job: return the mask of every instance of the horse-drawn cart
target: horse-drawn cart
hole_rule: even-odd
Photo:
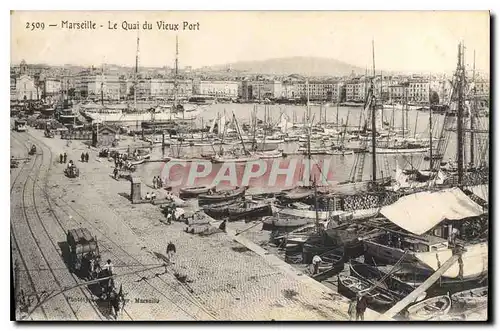
[[[47,128],[44,133],[44,136],[48,138],[54,138],[54,131],[48,128]]]
[[[88,276],[90,272],[90,265],[97,262],[96,261],[99,257],[99,249],[97,241],[91,234],[87,228],[78,228],[67,231],[67,242],[69,250],[69,267],[72,272],[80,274],[84,276]]]
[[[65,168],[64,172],[66,176],[70,178],[74,178],[79,177],[79,169],[75,166],[74,165],[66,168]]]

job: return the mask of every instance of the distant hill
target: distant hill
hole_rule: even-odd
[[[290,57],[286,58],[280,58],[258,61],[244,61],[209,67],[213,70],[222,70],[230,68],[235,71],[242,71],[254,74],[270,74],[281,75],[298,74],[308,76],[341,76],[350,75],[353,70],[357,74],[365,74],[365,69],[348,64],[334,59],[315,57]]]

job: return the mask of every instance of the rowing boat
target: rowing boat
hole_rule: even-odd
[[[205,193],[198,195],[198,203],[200,206],[204,205],[220,203],[234,201],[244,197],[246,189],[246,187],[243,187],[232,190],[222,191],[211,194]]]
[[[486,285],[485,287],[481,287],[469,290],[459,292],[455,293],[451,296],[452,304],[453,308],[459,308],[468,310],[486,304],[488,300],[488,288]]]
[[[182,199],[187,198],[193,198],[199,196],[197,195],[208,193],[209,190],[213,188],[214,187],[208,186],[194,186],[190,187],[180,188],[179,195]]]
[[[407,308],[407,315],[410,320],[427,320],[437,318],[435,317],[446,315],[449,311],[451,307],[451,298],[447,295],[440,295],[442,296],[433,297],[420,302],[413,305]]]

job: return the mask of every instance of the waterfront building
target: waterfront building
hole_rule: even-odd
[[[150,92],[151,98],[156,99],[174,99],[175,95],[175,80],[171,79],[158,78],[154,78],[150,80]],[[188,98],[192,95],[193,89],[193,84],[191,80],[177,80],[177,96],[180,98]]]
[[[15,96],[15,100],[35,100],[39,98],[38,91],[36,87],[34,78],[30,76],[24,74],[15,80],[16,91]],[[12,79],[11,82],[12,85]]]
[[[429,88],[430,86],[429,79],[425,78],[410,78],[407,83],[408,83],[407,92],[407,98],[408,102],[413,103],[429,103]]]
[[[366,92],[368,88],[369,81],[365,76],[354,78],[346,82],[345,88],[346,90],[346,101],[351,102],[364,102],[366,96]]]
[[[389,93],[389,103],[402,103],[404,102],[405,94],[405,88],[406,87],[401,84],[394,84],[396,85],[391,85],[388,87]]]
[[[238,86],[237,82],[233,81],[215,81],[197,80],[193,80],[193,94],[197,95],[206,96],[237,98],[238,94]]]
[[[250,100],[276,99],[283,97],[283,85],[281,81],[269,80],[258,80],[252,81],[246,80],[242,82],[242,98],[247,101]]]
[[[10,80],[10,100],[17,100],[16,77],[13,75],[11,75]]]
[[[297,84],[298,89],[298,93],[301,99],[307,98],[307,85],[309,90],[309,99],[316,101],[331,101],[335,102],[338,101],[340,94],[340,89],[341,85],[335,81],[310,81],[309,83],[301,82]]]
[[[60,79],[50,78],[46,78],[44,82],[44,95],[47,96],[52,96],[60,94],[62,89],[62,83]]]
[[[283,82],[282,91],[282,97],[286,99],[292,99],[300,97],[299,93],[298,84],[297,82],[291,81],[285,81],[287,82]]]

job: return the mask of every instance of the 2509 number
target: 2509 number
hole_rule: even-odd
[[[32,31],[35,30],[44,30],[45,26],[46,25],[42,22],[26,22],[26,29],[28,29]]]

